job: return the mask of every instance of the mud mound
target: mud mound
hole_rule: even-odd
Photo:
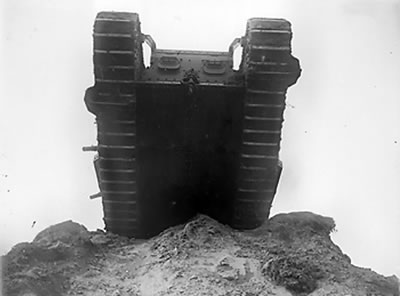
[[[84,226],[71,221],[66,221],[61,223],[51,226],[42,231],[34,238],[33,243],[34,244],[50,248],[54,247],[59,244],[63,244],[70,247],[78,247],[76,248],[84,247],[91,244],[90,239],[90,234]]]
[[[168,252],[172,251],[176,254],[174,255],[181,254],[189,255],[195,251],[200,250],[211,250],[215,251],[226,248],[227,244],[233,247],[236,244],[230,234],[231,228],[220,224],[216,221],[204,215],[199,215],[187,223],[187,224],[168,229],[155,238],[151,240],[151,250],[166,256]]]
[[[396,277],[384,277],[370,270],[352,266],[350,259],[331,240],[329,235],[336,227],[333,219],[305,212],[276,215],[268,223],[255,230],[242,232],[223,225],[204,215],[197,216],[185,224],[170,228],[154,238],[147,240],[130,239],[101,231],[89,232],[81,225],[68,221],[51,227],[38,234],[32,243],[17,244],[4,258],[5,295],[106,295],[118,296],[204,295],[227,296],[308,295],[399,296],[398,281]]]
[[[61,295],[64,290],[68,289],[68,277],[79,270],[86,265],[91,256],[94,252],[94,246],[90,241],[90,235],[84,226],[78,224],[71,221],[68,221],[52,226],[39,233],[35,238],[32,243],[22,243],[14,246],[8,254],[2,258],[4,278],[4,285],[5,295]]]
[[[304,234],[311,233],[322,235],[329,236],[331,232],[335,229],[335,223],[333,219],[334,218],[326,217],[309,212],[295,212],[288,214],[279,214],[270,219],[268,226],[271,232],[279,232],[283,230],[292,235],[296,234],[300,235]]]

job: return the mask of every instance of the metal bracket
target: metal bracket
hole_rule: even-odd
[[[156,49],[156,44],[152,37],[150,35],[142,34],[142,42],[145,42],[151,49],[152,54]]]
[[[98,146],[94,145],[90,145],[92,146],[86,146],[82,147],[82,150],[85,152],[97,152],[98,150]]]
[[[243,37],[239,38],[235,38],[232,42],[229,47],[229,51],[230,55],[234,56],[233,55],[233,54],[236,49],[237,48],[242,45],[243,45]]]
[[[89,196],[90,199],[94,199],[102,197],[101,192],[99,192],[95,194]]]

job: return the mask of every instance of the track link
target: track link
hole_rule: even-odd
[[[242,65],[245,76],[246,91],[244,100],[242,141],[240,151],[239,169],[236,196],[234,202],[234,209],[232,226],[241,229],[252,229],[262,224],[269,215],[270,208],[275,194],[282,167],[279,158],[280,142],[286,91],[289,86],[295,83],[300,73],[298,61],[291,54],[291,48],[290,44],[292,35],[290,23],[282,19],[271,19],[253,18],[248,21],[245,40]]]

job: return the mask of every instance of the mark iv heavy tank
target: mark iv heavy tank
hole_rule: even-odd
[[[204,213],[237,229],[250,229],[261,225],[268,217],[282,169],[279,154],[286,91],[289,86],[295,83],[300,74],[299,61],[291,55],[291,24],[284,19],[254,18],[248,20],[244,37],[234,39],[227,52],[158,49],[151,37],[141,32],[138,13],[100,12],[96,18],[94,26],[94,66],[95,84],[86,90],[85,101],[88,110],[96,116],[98,146],[91,147],[98,152],[94,162],[102,200],[106,230],[122,235],[141,238],[153,236],[168,227],[183,222],[197,213]],[[242,59],[238,70],[233,70],[233,52],[238,45],[242,47]],[[151,47],[151,62],[149,67],[144,66],[142,45],[145,41]]]

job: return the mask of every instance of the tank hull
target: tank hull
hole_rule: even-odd
[[[248,22],[245,36],[239,40],[244,50],[240,70],[233,70],[233,52],[214,52],[158,50],[153,43],[150,67],[144,67],[142,56],[142,44],[146,38],[140,32],[140,23],[136,14],[114,13],[100,13],[95,22],[94,45],[95,85],[87,90],[85,100],[88,110],[96,116],[98,141],[95,165],[103,205],[106,230],[123,235],[138,237],[150,237],[168,227],[182,222],[199,212],[239,229],[252,229],[263,223],[268,217],[282,169],[279,154],[286,89],[296,81],[300,73],[298,61],[290,55],[290,25],[287,21],[274,19],[252,19]]]

